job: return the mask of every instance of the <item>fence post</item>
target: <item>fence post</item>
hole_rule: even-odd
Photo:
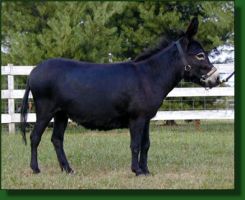
[[[15,105],[14,99],[12,95],[13,93],[14,87],[14,83],[13,68],[13,64],[8,64],[9,69],[8,80],[8,89],[10,96],[10,98],[8,100],[8,114],[10,115],[11,119],[11,123],[9,123],[9,133],[15,133],[15,123],[12,121],[14,121]]]

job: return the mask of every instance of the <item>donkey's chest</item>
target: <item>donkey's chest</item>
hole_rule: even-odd
[[[162,105],[163,99],[162,95],[157,93],[154,93],[146,95],[144,94],[140,95],[136,98],[130,103],[129,110],[136,114],[141,114],[146,116],[149,118],[150,118],[154,117],[161,105]]]

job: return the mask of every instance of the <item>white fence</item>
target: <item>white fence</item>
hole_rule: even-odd
[[[15,123],[20,123],[20,114],[15,112],[15,99],[21,99],[24,94],[24,90],[14,90],[14,76],[23,75],[29,75],[34,66],[14,66],[9,64],[8,66],[1,66],[1,75],[7,76],[8,87],[7,90],[1,90],[1,95],[2,99],[8,99],[8,114],[1,114],[1,124],[9,124],[9,132],[15,132]],[[168,120],[205,119],[234,119],[234,109],[228,110],[195,110],[173,111],[159,111],[153,120]],[[194,88],[176,88],[171,91],[168,95],[168,97],[194,97],[227,96],[234,96],[234,87],[220,87],[214,88],[210,90],[206,90],[203,88],[196,87]],[[234,64],[222,64],[220,65],[214,65],[222,74],[228,74],[234,71]],[[27,120],[29,122],[36,122],[36,117],[35,113],[29,113]],[[30,94],[30,99],[33,96]]]

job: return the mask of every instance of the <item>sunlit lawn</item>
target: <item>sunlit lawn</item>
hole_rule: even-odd
[[[39,149],[39,162],[41,173],[37,175],[33,174],[29,167],[30,157],[29,139],[28,146],[23,145],[20,134],[14,135],[2,132],[1,150],[2,176],[1,184],[3,189],[116,189],[234,189],[234,125],[232,121],[202,121],[201,126],[201,130],[197,131],[192,123],[188,124],[184,122],[180,122],[178,126],[170,127],[155,124],[151,126],[151,145],[148,164],[152,175],[145,177],[146,176],[136,177],[130,170],[130,160],[129,135],[128,130],[117,130],[106,132],[89,131],[84,129],[68,130],[65,136],[65,149],[69,162],[76,173],[72,175],[68,175],[60,170],[54,149],[50,140],[52,131],[48,129],[43,136]]]

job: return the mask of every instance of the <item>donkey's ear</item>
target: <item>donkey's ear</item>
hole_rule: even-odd
[[[197,33],[198,29],[198,23],[199,25],[198,18],[196,17],[194,17],[189,25],[185,34],[185,36],[189,39],[190,39]]]

